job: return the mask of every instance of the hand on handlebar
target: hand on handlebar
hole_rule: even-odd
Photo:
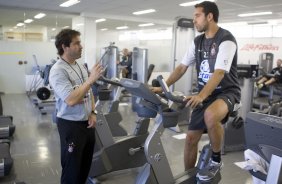
[[[183,101],[187,101],[186,107],[191,106],[189,107],[196,108],[198,106],[202,106],[203,99],[198,95],[194,95],[196,96],[186,96]]]
[[[163,91],[161,87],[150,87],[150,90],[154,92],[155,93],[162,93]]]
[[[97,63],[92,67],[92,70],[91,68],[90,72],[89,80],[91,83],[92,84],[98,80],[101,76],[103,72],[103,68],[101,64]]]

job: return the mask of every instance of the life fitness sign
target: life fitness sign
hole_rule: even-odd
[[[278,45],[266,44],[246,44],[239,50],[242,51],[277,51],[279,50],[279,46]]]

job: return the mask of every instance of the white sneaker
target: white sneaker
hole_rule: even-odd
[[[214,178],[221,169],[223,166],[222,160],[220,163],[218,163],[211,160],[213,159],[210,159],[209,163],[202,169],[198,172],[196,177],[201,181],[206,181],[204,182],[210,181]]]

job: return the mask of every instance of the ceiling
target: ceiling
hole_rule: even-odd
[[[40,12],[44,12],[48,15],[40,20],[36,20],[29,25],[46,25],[49,27],[59,26],[58,27],[70,26],[72,17],[80,15],[97,18],[105,18],[108,20],[97,24],[97,29],[105,28],[114,29],[114,27],[127,25],[131,29],[138,28],[138,24],[146,22],[152,22],[156,24],[156,27],[171,25],[176,16],[185,16],[189,18],[193,16],[194,7],[180,7],[178,4],[189,1],[187,0],[81,0],[81,2],[68,8],[58,6],[66,0],[0,0],[0,25],[5,25],[14,26],[19,22],[27,18],[33,18],[34,15]],[[217,0],[220,12],[219,23],[248,21],[249,22],[264,22],[270,19],[282,19],[282,0],[236,0]],[[272,11],[273,15],[268,15],[243,18],[236,16],[241,13],[260,12],[262,11]],[[156,9],[156,12],[137,16],[132,14],[132,12],[151,8]]]

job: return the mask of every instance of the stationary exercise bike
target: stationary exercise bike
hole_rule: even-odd
[[[207,165],[209,160],[211,156],[212,151],[210,145],[205,145],[201,152],[198,162],[196,167],[185,172],[184,173],[174,177],[170,168],[162,143],[160,138],[165,129],[166,128],[173,127],[177,125],[178,119],[183,111],[185,106],[183,103],[184,96],[175,96],[170,92],[168,87],[161,76],[159,76],[158,80],[162,87],[165,94],[165,97],[173,102],[170,109],[166,99],[162,98],[154,93],[144,84],[138,81],[127,79],[121,79],[121,83],[125,89],[134,95],[138,97],[138,104],[148,111],[148,115],[150,115],[150,118],[155,118],[155,124],[148,137],[146,140],[144,147],[144,151],[147,159],[147,163],[143,167],[141,171],[138,175],[136,179],[136,184],[152,184],[191,183],[197,183],[196,175],[199,169],[203,168]],[[215,177],[210,183],[217,183],[221,180],[221,176],[219,172]]]
[[[256,153],[262,158],[270,165],[268,169],[267,174],[257,171],[250,170],[250,173],[257,178],[261,179],[263,181],[267,184],[282,184],[282,143],[281,139],[282,123],[282,118],[280,117],[258,113],[250,112],[247,116],[245,124],[246,142],[246,149],[249,149]]]
[[[133,135],[128,135],[124,137],[114,137],[108,124],[105,116],[102,110],[102,106],[97,107],[96,108],[97,113],[96,136],[96,143],[91,168],[89,174],[89,178],[97,178],[108,173],[116,171],[128,169],[135,168],[143,166],[146,162],[146,158],[143,152],[143,146],[148,135],[148,128],[150,120],[143,111],[139,113],[144,115],[136,122],[136,127]],[[113,81],[102,76],[99,80],[103,81],[103,82],[118,86],[122,86],[119,82]],[[109,98],[104,96],[99,96],[102,100]],[[88,179],[93,183],[95,183],[95,179]]]

